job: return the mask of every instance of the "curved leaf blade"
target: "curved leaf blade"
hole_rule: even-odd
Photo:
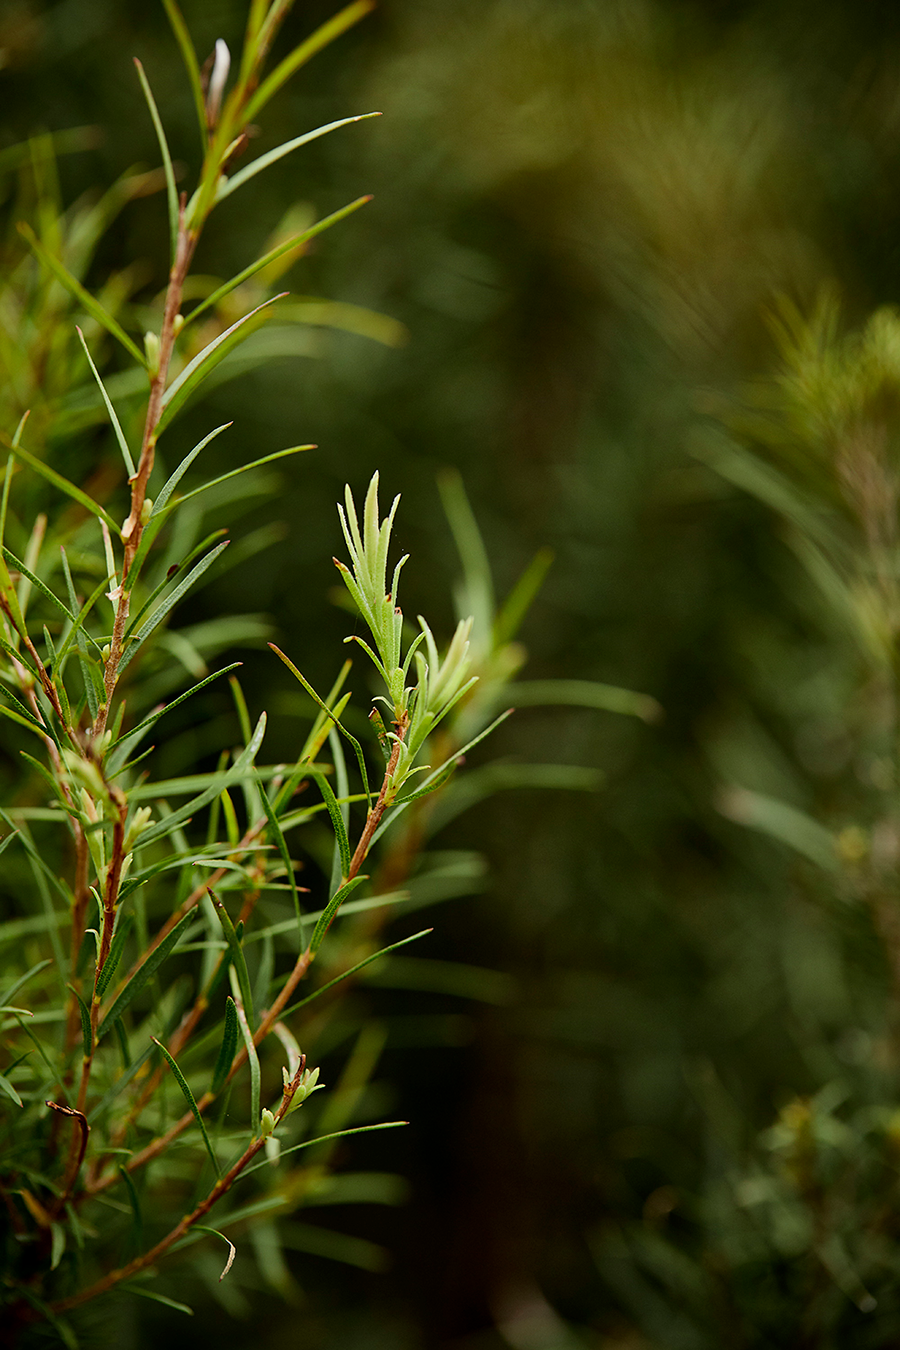
[[[258,314],[289,293],[283,292],[267,300],[237,321],[212,341],[193,359],[167,388],[162,399],[163,411],[157,426],[157,436],[162,432],[188,398],[211,371],[249,332],[238,337],[238,333]]]
[[[348,117],[324,125],[284,143],[258,158],[230,178],[222,180],[216,195],[217,202],[224,200],[240,187],[259,173],[291,152],[339,128],[361,121],[381,116],[380,112],[374,112]]]
[[[215,1096],[221,1091],[225,1084],[234,1058],[239,1032],[238,1018],[235,1003],[231,997],[227,995],[222,1043],[214,1070],[210,1091]]]
[[[155,1036],[152,1039],[166,1059],[173,1074],[201,1131],[204,1143],[218,1179],[222,1176],[218,1160],[213,1148],[204,1122],[188,1083],[174,1058],[160,1041]]]

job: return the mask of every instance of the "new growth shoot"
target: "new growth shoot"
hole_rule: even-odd
[[[352,566],[333,559],[370,633],[374,647],[355,635],[345,640],[357,642],[365,650],[385,684],[386,693],[377,699],[388,708],[392,730],[386,729],[381,714],[374,708],[371,717],[377,728],[387,762],[383,793],[383,809],[395,801],[401,788],[411,776],[431,766],[414,764],[433,729],[478,680],[470,675],[469,637],[473,621],[472,615],[460,620],[446,654],[441,659],[430,627],[422,615],[417,616],[420,631],[410,642],[403,657],[403,613],[397,601],[399,574],[409,555],[402,556],[394,568],[390,587],[387,583],[388,556],[393,522],[400,496],[396,496],[384,521],[379,520],[378,472],[371,479],[363,508],[362,530],[350,486],[345,487],[345,508],[337,507]]]

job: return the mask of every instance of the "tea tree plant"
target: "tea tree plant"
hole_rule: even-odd
[[[241,1262],[231,1265],[247,1231],[264,1280],[285,1292],[292,1281],[282,1249],[303,1244],[303,1233],[275,1220],[339,1184],[331,1174],[336,1144],[347,1135],[401,1124],[373,1119],[364,1094],[381,1045],[376,1027],[363,1024],[336,1084],[321,1082],[318,1058],[348,1035],[337,995],[373,972],[403,971],[396,953],[431,930],[413,931],[386,945],[379,932],[391,915],[479,885],[480,865],[470,854],[447,854],[430,864],[422,849],[435,828],[498,786],[596,787],[597,774],[560,765],[508,766],[499,779],[473,774],[461,795],[454,775],[466,754],[504,718],[505,689],[525,657],[514,636],[550,562],[540,554],[498,610],[483,545],[460,483],[448,477],[443,496],[465,571],[460,622],[443,653],[425,617],[410,632],[397,599],[403,559],[391,558],[391,532],[399,498],[382,518],[374,474],[360,516],[349,486],[338,514],[349,561],[335,561],[368,636],[355,635],[379,682],[366,746],[353,734],[347,660],[323,698],[302,674],[303,648],[273,649],[304,688],[313,723],[292,763],[260,764],[267,716],[251,720],[234,662],[210,671],[216,653],[264,632],[254,615],[173,628],[177,605],[228,562],[228,539],[206,519],[207,502],[231,506],[272,489],[269,464],[313,447],[296,445],[197,483],[194,468],[225,425],[176,453],[175,418],[221,364],[276,312],[283,296],[267,293],[309,240],[364,204],[364,197],[276,243],[221,285],[190,273],[210,213],[274,161],[359,116],[317,127],[244,164],[252,122],[302,63],[368,12],[371,0],[353,2],[266,73],[266,57],[291,5],[252,0],[236,70],[222,41],[202,70],[175,0],[163,0],[185,63],[204,153],[194,191],[180,190],[148,76],[136,71],[158,139],[162,172],[125,178],[106,198],[63,212],[54,183],[54,154],[70,143],[43,138],[7,153],[2,168],[21,169],[20,230],[31,257],[14,254],[0,296],[6,460],[0,497],[0,708],[8,794],[0,814],[6,920],[0,925],[2,1328],[8,1340],[43,1320],[72,1345],[71,1312],[116,1289],[184,1306],[146,1282],[188,1245],[200,1243],[190,1263],[230,1307],[238,1306]],[[98,240],[124,203],[162,185],[168,204],[170,271],[159,309],[137,303],[127,268],[94,294],[83,283]],[[212,769],[160,780],[151,755],[171,713],[227,675],[241,732]],[[624,691],[574,682],[519,684],[520,701],[579,702],[652,717],[656,705]],[[104,417],[116,446],[117,468],[85,458],[79,434]],[[309,900],[297,878],[298,848],[325,873]],[[368,315],[368,328],[384,337],[391,327]],[[136,341],[135,318],[153,320]],[[225,1244],[216,1266],[209,1239]]]
[[[146,775],[147,740],[165,714],[237,666],[215,671],[163,707],[141,692],[142,676],[163,644],[189,668],[205,665],[205,654],[167,628],[174,608],[222,555],[221,531],[200,539],[199,495],[231,484],[227,473],[185,491],[181,480],[223,426],[206,435],[165,477],[157,471],[157,444],[181,408],[220,362],[264,320],[273,298],[215,331],[222,300],[359,205],[364,198],[272,248],[184,314],[185,283],[204,227],[215,206],[280,157],[356,117],[302,135],[235,171],[251,121],[297,67],[371,8],[358,0],[264,75],[265,58],[290,6],[252,3],[239,67],[229,90],[230,57],[222,41],[202,72],[174,0],[165,4],[187,66],[205,150],[194,194],[179,193],[162,123],[145,73],[137,71],[159,141],[169,210],[171,265],[159,325],[137,343],[110,307],[89,293],[67,264],[65,228],[44,213],[21,228],[43,270],[43,279],[21,266],[3,295],[6,313],[22,320],[22,344],[8,344],[8,402],[38,362],[59,358],[31,325],[66,318],[65,295],[86,317],[76,332],[120,450],[130,494],[120,517],[116,485],[94,493],[65,477],[47,460],[49,411],[43,406],[32,437],[26,412],[9,436],[0,512],[0,589],[3,719],[32,776],[2,814],[11,918],[3,927],[4,1117],[0,1179],[4,1203],[4,1329],[8,1336],[35,1318],[48,1318],[66,1341],[72,1335],[61,1314],[121,1284],[148,1293],[135,1281],[174,1248],[212,1230],[201,1222],[259,1162],[311,1146],[321,1176],[332,1140],[345,1134],[352,1101],[333,1099],[324,1136],[310,1138],[292,1114],[322,1086],[285,1021],[292,998],[343,903],[365,878],[360,871],[381,818],[404,778],[388,775],[369,811],[354,850],[339,742],[346,666],[293,766],[258,767],[266,715],[251,728],[240,687],[233,683],[245,744],[224,752],[217,771],[155,785]],[[335,832],[338,864],[327,904],[304,914],[285,835],[325,810]],[[147,392],[139,443],[128,436],[94,358],[105,334],[124,348]],[[231,1212],[239,1221],[298,1200],[311,1171],[295,1165],[262,1187],[270,1199]],[[259,925],[256,951],[247,950],[252,916],[266,910],[266,893],[289,895],[294,918]],[[259,1050],[272,1032],[287,1061],[277,1090]],[[349,978],[382,954],[370,949],[351,969],[341,966],[304,1003]],[[182,1138],[207,1161],[186,1173],[172,1150]],[[286,976],[276,974],[276,947],[288,932],[296,955]],[[29,525],[26,515],[42,479],[56,496]],[[297,809],[296,797],[308,783],[318,782],[324,801]],[[229,1104],[232,1082],[249,1074],[249,1102]],[[450,700],[430,692],[423,714],[442,715]],[[408,729],[401,707],[390,735],[404,745]],[[308,447],[297,446],[245,466],[251,474],[265,464]],[[318,762],[329,736],[338,758],[334,767]],[[423,746],[422,736],[404,759],[405,777]],[[171,1084],[187,1109],[173,1120]],[[152,1201],[155,1233],[145,1238],[144,1217]],[[132,1253],[122,1261],[122,1215]],[[191,350],[203,315],[206,339]],[[352,1099],[362,1085],[348,1080],[343,1091]],[[464,665],[466,653],[457,643],[451,660]],[[340,801],[326,776],[337,769]],[[428,684],[428,667],[418,666],[419,686]],[[22,156],[45,168],[48,156]]]

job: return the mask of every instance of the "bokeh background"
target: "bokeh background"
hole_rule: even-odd
[[[192,1324],[141,1305],[126,1328],[132,1344],[289,1345],[308,1350],[543,1350],[896,1345],[899,1334],[893,1218],[879,1218],[885,1256],[876,1300],[837,1241],[810,1258],[819,1236],[797,1224],[782,1136],[817,1105],[838,1131],[855,1129],[841,1102],[891,1099],[897,1076],[878,1059],[892,1007],[884,948],[869,912],[840,898],[822,856],[824,827],[851,825],[864,788],[854,747],[859,652],[823,603],[775,513],[710,467],[710,452],[751,386],[778,366],[768,315],[782,296],[807,312],[830,286],[850,327],[900,297],[900,16],[896,4],[841,0],[382,0],[374,14],[314,61],[268,110],[260,152],[318,123],[377,108],[385,115],[320,140],[262,177],[250,211],[238,197],[214,216],[197,267],[228,277],[259,252],[289,207],[319,216],[368,191],[375,201],[329,234],[287,274],[289,289],[374,311],[356,332],[317,328],[282,337],[271,362],[213,390],[178,427],[185,448],[218,421],[235,420],[220,449],[224,466],[304,440],[317,442],[242,513],[237,536],[284,522],[269,548],[205,589],[195,621],[227,611],[261,615],[318,686],[328,686],[348,621],[333,599],[337,493],[379,468],[386,493],[403,492],[397,540],[409,554],[404,605],[450,630],[457,562],[436,482],[447,466],[462,473],[502,595],[540,547],[555,560],[523,629],[528,678],[597,680],[653,694],[665,711],[656,725],[580,707],[523,708],[477,755],[477,764],[574,764],[603,770],[598,792],[509,787],[447,824],[437,846],[479,850],[487,864],[472,893],[436,910],[432,956],[503,973],[467,998],[442,991],[389,991],[380,1083],[411,1129],[361,1144],[353,1162],[404,1176],[397,1207],[348,1206],[324,1224],[387,1249],[384,1271],[364,1244],[296,1257],[293,1306],[266,1288],[231,1317],[211,1304]],[[3,0],[0,10],[2,144],[45,130],[97,127],[90,146],[59,159],[64,202],[158,159],[130,57],[144,61],[177,158],[194,163],[191,99],[161,6],[98,0]],[[160,193],[127,205],[100,250],[93,279],[138,258],[148,293],[164,283],[165,204]],[[296,734],[286,674],[249,627],[244,683],[254,706],[275,713],[271,755],[289,755]],[[244,6],[234,0],[185,0],[183,8],[201,56],[221,37],[238,46]],[[805,850],[752,827],[761,801],[803,812]],[[174,767],[216,750],[216,721],[185,725],[170,750]],[[282,36],[285,48],[334,11],[325,0],[298,0]],[[835,1202],[852,1228],[876,1222],[846,1184]],[[853,1177],[866,1172],[859,1145],[845,1145]],[[884,1198],[897,1183],[894,1163],[874,1181]]]

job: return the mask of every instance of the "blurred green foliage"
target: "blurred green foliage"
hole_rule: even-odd
[[[385,314],[405,327],[406,346],[382,346],[354,333],[321,332],[226,392],[261,429],[255,455],[296,440],[320,443],[277,488],[288,528],[247,579],[207,587],[198,623],[226,608],[267,613],[281,634],[312,628],[339,639],[346,617],[317,599],[330,582],[331,502],[345,477],[360,488],[376,462],[388,492],[402,481],[404,546],[425,563],[407,589],[409,611],[434,610],[425,578],[442,575],[445,535],[435,476],[448,463],[462,472],[503,593],[539,546],[556,554],[546,585],[524,631],[532,678],[590,679],[647,691],[666,717],[656,727],[568,706],[521,710],[497,743],[510,762],[525,759],[603,769],[603,792],[501,795],[446,825],[445,847],[481,845],[492,863],[489,887],[442,922],[442,955],[515,975],[517,995],[506,1005],[461,1013],[458,998],[435,993],[434,1018],[410,1024],[397,989],[389,1057],[416,1135],[394,1147],[413,1184],[412,1208],[398,1222],[393,1272],[377,1279],[333,1270],[321,1257],[297,1265],[307,1301],[289,1333],[297,1346],[889,1347],[897,1340],[896,611],[897,319],[883,307],[900,301],[900,13],[889,4],[725,4],[673,0],[389,0],[279,104],[261,151],[308,126],[376,106],[386,115],[354,144],[330,139],[265,180],[258,218],[237,210],[209,237],[210,270],[227,276],[264,245],[274,224],[292,209],[318,217],[354,196],[361,185],[376,199],[344,232],[286,275],[290,290]],[[124,55],[139,55],[155,84],[176,155],[190,135],[191,101],[163,50],[169,39],[161,11],[115,6],[111,0],[15,0],[0,15],[9,145],[40,128],[80,132],[60,161],[62,201],[115,179],[144,138],[140,176],[157,161]],[[145,216],[126,205],[89,269],[94,284],[114,275],[121,257],[147,257],[145,276],[119,280],[122,303],[163,284],[164,264]],[[240,6],[185,5],[201,51],[233,36]],[[250,655],[258,707],[293,697],[278,670]],[[205,752],[203,725],[187,720],[171,752],[173,773]],[[331,12],[317,0],[291,22],[310,27]],[[246,529],[270,520],[269,503],[250,505]],[[160,1324],[151,1319],[132,1335],[148,1344]]]

